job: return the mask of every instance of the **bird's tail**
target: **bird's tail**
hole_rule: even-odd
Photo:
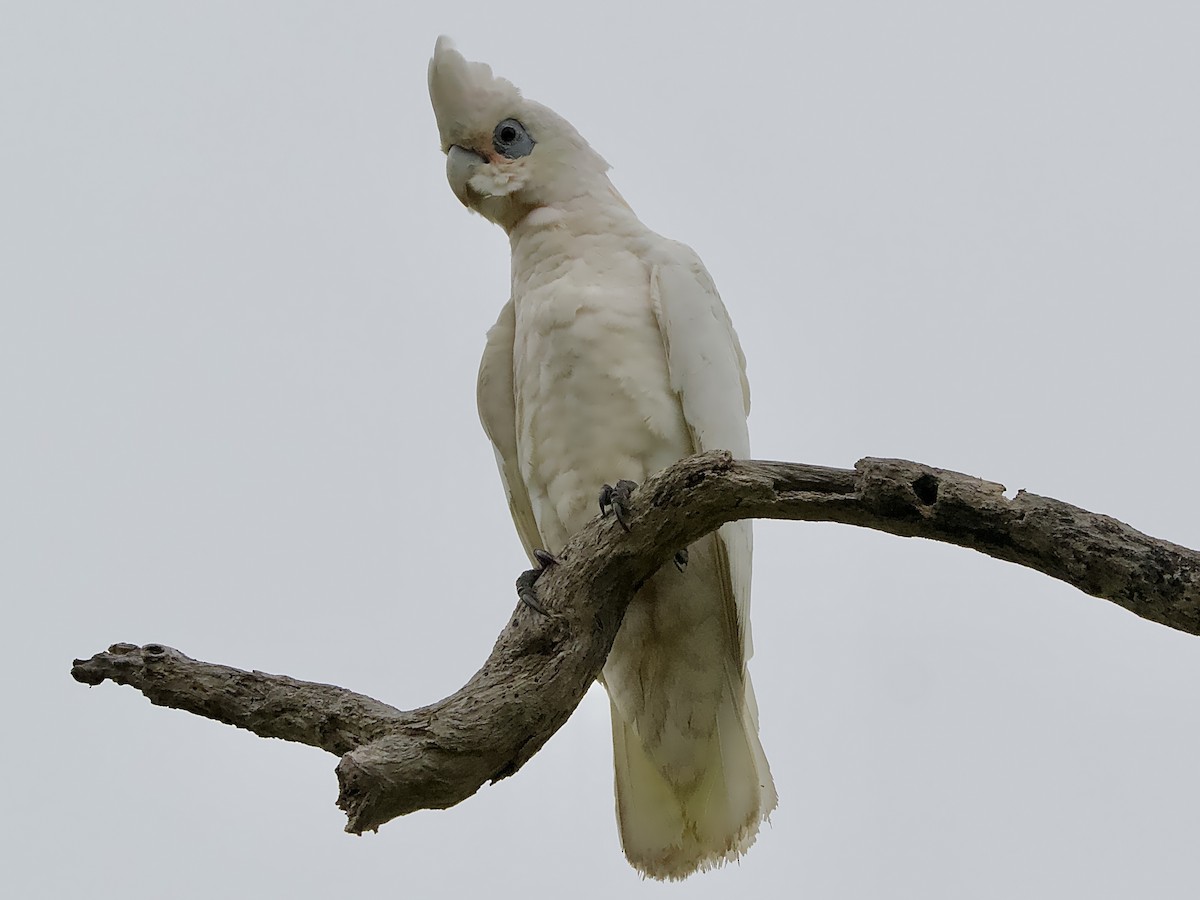
[[[634,724],[622,718],[614,705],[612,709],[617,816],[622,846],[632,866],[651,878],[676,880],[738,858],[755,842],[760,824],[776,806],[777,797],[766,758],[758,738],[757,711],[747,672],[744,702],[737,702],[727,691],[719,706],[714,729],[704,746],[696,747],[699,778],[684,787],[670,782],[647,752]]]

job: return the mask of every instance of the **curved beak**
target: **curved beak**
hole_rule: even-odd
[[[468,184],[475,171],[476,167],[487,162],[482,156],[475,152],[457,145],[452,145],[449,149],[447,155],[447,179],[454,193],[464,205],[469,206],[468,197]]]

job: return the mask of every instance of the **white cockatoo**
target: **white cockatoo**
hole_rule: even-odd
[[[648,230],[609,182],[606,163],[567,121],[493,74],[488,65],[467,61],[444,36],[438,40],[427,72],[450,185],[463,204],[505,229],[511,244],[511,295],[487,339],[478,379],[479,415],[494,448],[514,523],[532,561],[535,548],[555,553],[594,515],[600,487],[623,478],[637,482],[689,454],[720,448],[748,458],[749,389],[740,344],[710,276],[693,250]],[[630,862],[647,876],[676,879],[736,858],[749,848],[778,799],[758,736],[757,712],[747,668],[752,541],[750,523],[738,521],[690,546],[682,572],[669,565],[650,579],[631,601],[601,676],[611,702],[617,814],[622,845]]]

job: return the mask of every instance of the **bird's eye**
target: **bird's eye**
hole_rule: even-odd
[[[509,159],[515,159],[526,156],[532,152],[535,143],[522,124],[515,119],[504,119],[497,125],[493,133],[493,146],[496,152]]]

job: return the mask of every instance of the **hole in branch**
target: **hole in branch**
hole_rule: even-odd
[[[936,477],[929,473],[924,473],[912,483],[912,487],[919,501],[925,505],[932,505],[937,501],[938,487],[938,481]]]

